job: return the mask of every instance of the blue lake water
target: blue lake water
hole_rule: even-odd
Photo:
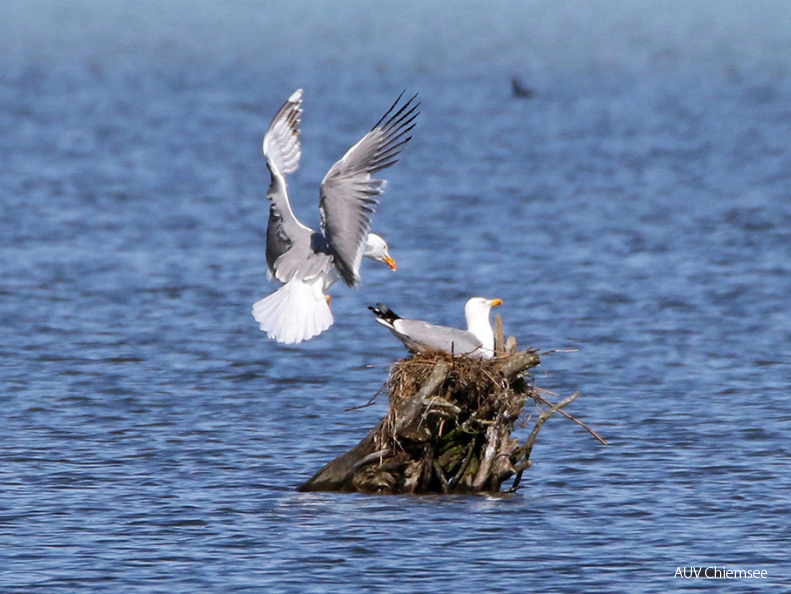
[[[221,4],[44,0],[0,5],[0,592],[292,592],[359,591],[380,592],[663,591],[714,585],[730,591],[789,588],[788,538],[791,533],[791,307],[791,5],[783,2],[486,2],[287,3],[235,0]],[[519,493],[494,497],[379,497],[294,491],[326,462],[354,445],[386,411],[386,400],[353,412],[377,391],[404,349],[365,309],[380,300],[402,314],[462,326],[464,301],[473,294],[501,298],[505,329],[524,346],[577,351],[545,355],[535,383],[562,396],[583,392],[569,409],[612,441],[606,448],[560,416],[544,425]],[[362,289],[332,288],[336,325],[304,346],[284,347],[267,340],[250,315],[251,304],[275,288],[265,280],[266,170],[259,146],[271,116],[297,86],[305,88],[302,167],[290,180],[295,211],[307,224],[318,225],[317,187],[327,168],[373,124],[401,91],[420,92],[422,110],[412,143],[394,168],[373,227],[388,239],[399,271],[366,262]],[[678,567],[711,566],[767,571],[765,579],[710,582],[673,579]],[[530,101],[511,97],[510,80],[515,75],[536,92]]]

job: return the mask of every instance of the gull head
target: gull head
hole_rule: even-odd
[[[395,271],[397,268],[396,262],[391,257],[389,253],[387,244],[381,236],[370,232],[367,237],[365,249],[363,255],[376,261],[382,262],[388,265],[390,269]]]
[[[484,297],[472,297],[464,307],[464,316],[467,320],[467,329],[474,334],[485,331],[486,327],[490,329],[487,333],[491,331],[491,325],[489,322],[489,312],[493,307],[504,304],[502,299],[487,299]]]
[[[494,306],[498,306],[502,304],[502,300],[497,298],[493,299],[475,297],[468,300],[465,306],[465,316],[467,323],[468,331],[475,335],[481,342],[481,353],[482,358],[491,358],[494,354],[494,333],[489,318],[490,309]]]
[[[469,299],[465,306],[465,316],[469,324],[470,320],[481,320],[486,319],[488,324],[488,315],[491,307],[498,306],[503,303],[501,299],[497,298],[491,299],[479,297],[474,297]]]

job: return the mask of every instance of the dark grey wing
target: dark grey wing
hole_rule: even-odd
[[[266,257],[270,276],[274,276],[283,282],[288,281],[293,273],[292,267],[285,271],[277,262],[298,243],[309,243],[312,230],[299,222],[291,209],[285,176],[298,168],[301,155],[301,148],[299,139],[302,108],[302,88],[292,94],[273,119],[263,141],[263,150],[271,180],[267,195],[270,205],[269,218],[267,230]]]
[[[423,321],[408,319],[398,319],[392,322],[392,330],[404,343],[408,350],[415,352],[430,350],[438,350],[459,355],[466,355],[475,354],[482,346],[481,341],[470,332],[452,327],[434,325]]]
[[[335,264],[340,276],[347,285],[354,287],[360,284],[359,270],[370,226],[370,220],[377,203],[377,197],[383,193],[386,181],[373,178],[372,174],[396,164],[400,152],[411,138],[408,134],[414,126],[419,104],[415,102],[417,94],[401,105],[402,94],[368,134],[346,152],[344,156],[332,166],[321,183],[320,202],[322,231],[335,258]]]

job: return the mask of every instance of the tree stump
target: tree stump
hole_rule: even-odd
[[[390,411],[356,447],[327,464],[309,480],[299,487],[299,491],[344,491],[387,494],[404,493],[464,493],[499,492],[504,481],[516,476],[512,489],[517,488],[523,471],[530,466],[530,455],[539,430],[547,418],[575,399],[578,393],[555,405],[548,402],[530,382],[529,370],[540,364],[540,356],[534,348],[517,352],[514,339],[503,341],[499,315],[497,325],[496,358],[487,360],[436,352],[422,353],[397,362],[392,366],[388,380]],[[510,435],[528,399],[547,407],[540,413],[530,436],[522,443]],[[561,410],[565,416],[583,425]]]

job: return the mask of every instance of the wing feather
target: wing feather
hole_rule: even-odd
[[[274,166],[283,176],[294,172],[298,167],[301,156],[300,131],[303,89],[297,89],[282,106],[273,119],[263,141],[263,151],[268,163]]]
[[[470,332],[452,327],[434,325],[423,321],[408,319],[397,319],[392,324],[394,332],[404,343],[410,351],[417,352],[425,350],[439,350],[450,353],[469,355],[478,352],[482,345],[481,341]]]
[[[269,274],[284,282],[290,278],[278,273],[278,261],[282,261],[281,257],[292,249],[296,243],[310,241],[311,230],[300,222],[293,213],[290,203],[285,176],[297,170],[301,156],[300,129],[302,109],[302,89],[298,89],[289,98],[275,115],[263,140],[263,151],[271,179],[267,194],[270,205],[269,219],[267,229],[266,256]]]
[[[372,178],[373,174],[395,164],[399,154],[411,139],[408,135],[415,125],[419,104],[416,100],[417,94],[402,104],[403,91],[390,108],[371,130],[358,142],[347,151],[342,158],[331,167],[321,184],[320,203],[322,230],[335,259],[335,264],[340,276],[347,285],[354,287],[360,284],[359,270],[373,213],[378,202],[377,198],[383,194],[386,180]]]

